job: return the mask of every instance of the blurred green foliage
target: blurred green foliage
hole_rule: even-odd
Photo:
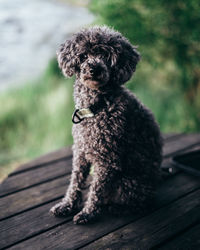
[[[0,110],[0,166],[1,164],[0,179],[1,179],[17,165],[17,164],[40,155],[68,145],[72,144],[71,127],[71,115],[74,107],[72,93],[73,83],[74,79],[64,79],[57,65],[57,62],[54,58],[49,64],[45,73],[41,78],[33,82],[27,83],[22,87],[2,93],[0,97],[1,102],[4,108]]]
[[[110,26],[122,32],[134,45],[139,45],[138,49],[142,55],[142,59],[137,68],[134,78],[127,83],[127,87],[133,91],[154,113],[163,132],[191,132],[200,130],[200,63],[200,2],[195,0],[171,0],[167,1],[161,0],[154,0],[150,1],[144,0],[90,0],[89,8],[97,17],[97,23]],[[74,107],[72,95],[74,79],[64,79],[58,67],[56,59],[52,59],[49,64],[43,76],[18,88],[0,94],[0,100],[4,107],[0,111],[0,180],[20,163],[64,146],[72,144],[71,127],[71,117]]]
[[[165,128],[170,121],[169,116],[165,117],[167,110],[171,109],[171,117],[178,115],[175,127],[179,128],[182,131],[192,131],[200,129],[200,31],[200,1],[192,0],[171,0],[167,1],[161,0],[154,0],[150,1],[146,0],[91,0],[89,7],[92,12],[97,16],[97,23],[108,25],[120,31],[134,44],[139,45],[139,50],[142,56],[142,60],[138,68],[135,79],[129,83],[129,87],[137,93],[142,93],[143,103],[150,104],[155,112],[162,128]],[[151,105],[151,98],[159,106],[161,112],[157,113],[155,105]],[[182,126],[178,125],[182,122]]]

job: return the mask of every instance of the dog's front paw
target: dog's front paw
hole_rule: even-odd
[[[80,211],[82,212],[79,213],[75,216],[74,216],[73,220],[74,224],[84,224],[88,223],[91,219],[90,218],[90,214]]]
[[[60,202],[58,203],[50,209],[50,212],[56,216],[67,216],[73,213],[74,212],[72,208],[73,207],[68,206],[70,205],[64,202]]]
[[[94,220],[98,217],[99,213],[99,211],[95,210],[97,211],[87,212],[83,209],[83,210],[76,215],[74,216],[73,220],[74,224],[85,224]]]

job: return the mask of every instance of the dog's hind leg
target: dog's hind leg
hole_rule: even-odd
[[[85,160],[83,152],[82,154],[76,152],[76,155],[73,156],[73,166],[71,178],[70,183],[65,196],[60,203],[57,204],[53,207],[52,207],[50,211],[55,215],[58,216],[65,216],[71,214],[72,214],[77,211],[82,200],[82,195],[81,190],[86,180],[89,173],[90,168],[90,164]]]
[[[108,211],[112,213],[113,214],[123,214],[142,213],[149,209],[153,206],[154,200],[155,189],[150,185],[139,183],[138,181],[124,177],[122,177],[122,178],[115,182],[113,186],[112,187],[112,191],[110,194],[109,199],[107,199],[107,203]]]

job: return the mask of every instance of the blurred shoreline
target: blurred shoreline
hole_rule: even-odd
[[[43,73],[50,59],[55,56],[56,50],[61,42],[67,38],[72,33],[81,27],[87,25],[93,21],[93,17],[85,7],[80,6],[76,1],[74,6],[71,1],[62,1],[36,0],[32,1],[20,0],[15,0],[9,1],[5,0],[1,0],[0,15],[0,36],[1,34],[0,45],[1,50],[0,57],[0,90],[1,92],[12,87],[17,87],[21,85],[26,84]]]

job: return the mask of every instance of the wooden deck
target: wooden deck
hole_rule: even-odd
[[[160,185],[156,199],[156,205],[154,210],[143,216],[135,215],[126,217],[102,216],[96,223],[82,226],[74,225],[72,221],[72,217],[60,218],[56,218],[49,214],[49,210],[57,201],[61,199],[68,185],[70,176],[72,157],[70,148],[65,148],[41,157],[20,167],[10,175],[0,186],[0,248],[23,249],[92,249],[193,249],[200,249],[200,178],[194,177],[179,171],[174,171],[172,168],[170,173],[165,169],[165,177],[163,183]],[[193,150],[200,147],[200,134],[192,134],[190,135],[178,134],[165,135],[163,168],[172,166],[170,161],[171,157],[181,152]]]

